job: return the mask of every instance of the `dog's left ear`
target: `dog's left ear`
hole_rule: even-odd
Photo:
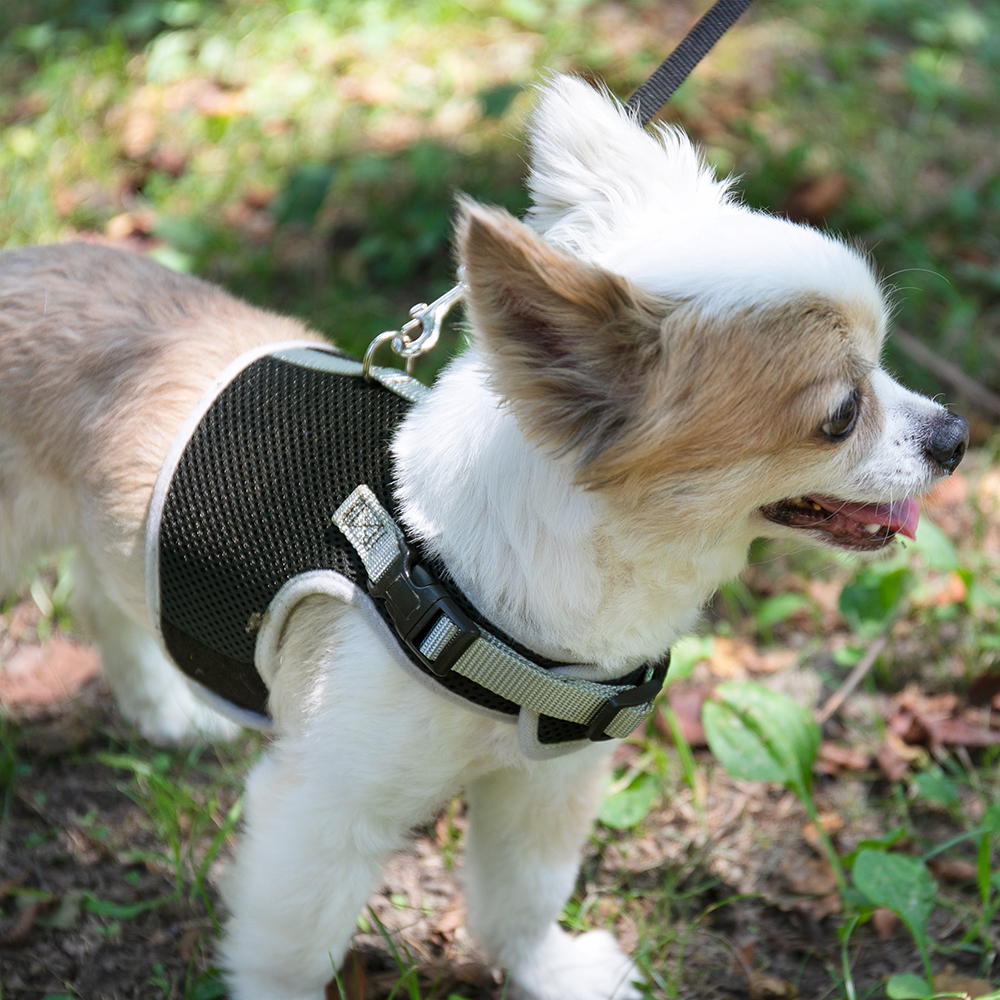
[[[662,356],[661,327],[667,305],[633,286],[625,279],[555,249],[507,212],[461,201],[457,238],[459,260],[465,266],[466,301],[476,338],[486,349],[490,360],[492,384],[514,408],[524,429],[532,438],[560,454],[573,453],[585,481],[586,467],[621,438],[636,411],[648,381],[647,374]]]

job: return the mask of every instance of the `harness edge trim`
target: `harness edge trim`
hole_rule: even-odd
[[[155,482],[147,514],[145,541],[146,607],[156,640],[171,662],[160,625],[161,611],[159,576],[159,532],[167,496],[177,466],[191,438],[216,399],[243,370],[261,358],[282,350],[293,350],[299,348],[312,348],[322,350],[328,346],[320,341],[298,339],[260,345],[238,356],[225,367],[208,386],[199,400],[179,427],[164,458]]]

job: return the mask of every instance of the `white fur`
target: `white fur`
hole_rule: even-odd
[[[493,959],[509,968],[518,995],[533,1000],[638,1000],[637,969],[604,931],[571,938],[555,923],[570,892],[601,786],[608,744],[546,762],[528,762],[518,752],[515,727],[477,715],[432,692],[401,670],[361,612],[328,596],[313,596],[292,609],[276,647],[276,670],[268,678],[277,739],[249,777],[244,834],[223,892],[231,914],[222,950],[233,1000],[321,1000],[386,856],[447,797],[464,790],[470,803],[467,894],[470,926]],[[661,654],[691,626],[718,585],[739,572],[754,535],[790,532],[762,520],[759,505],[777,500],[768,458],[743,459],[666,483],[637,500],[577,485],[573,456],[554,456],[528,440],[515,410],[500,401],[488,378],[495,359],[478,342],[443,373],[428,398],[411,409],[394,443],[403,520],[446,563],[462,588],[496,625],[544,656],[592,664],[592,677],[610,677]],[[143,525],[157,470],[184,415],[227,362],[260,342],[305,335],[296,325],[245,308],[201,284],[116,257],[124,276],[117,285],[75,291],[99,318],[81,321],[69,345],[40,356],[36,371],[24,368],[22,347],[0,371],[0,453],[0,572],[8,576],[35,549],[75,543],[82,550],[79,598],[125,715],[151,738],[174,742],[205,732],[226,736],[230,725],[194,702],[183,680],[152,644],[152,625],[141,620]],[[678,131],[647,135],[581,82],[559,77],[545,92],[533,128],[532,225],[550,241],[653,292],[692,302],[707,316],[817,292],[870,318],[856,335],[865,360],[874,370],[886,315],[878,285],[859,254],[824,235],[741,208]],[[924,455],[921,425],[944,411],[876,371],[870,382],[882,413],[879,433],[780,468],[787,497],[814,490],[861,500],[896,499],[926,488],[937,476]],[[109,325],[100,320],[101,295],[135,320],[115,320],[167,345],[150,353],[169,373],[115,408],[52,377],[96,343],[100,366],[123,364],[121,350],[102,352]],[[8,336],[30,319],[22,302],[48,301],[48,286],[31,299],[33,258],[16,258],[5,301],[14,303]],[[80,432],[78,393],[113,446],[97,433],[63,454],[65,439]],[[40,394],[51,401],[52,431],[17,422]],[[72,262],[60,258],[44,281],[61,283]],[[164,288],[156,309],[128,304]],[[115,436],[117,422],[138,430]]]

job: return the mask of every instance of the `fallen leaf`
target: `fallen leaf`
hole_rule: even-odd
[[[187,929],[181,937],[177,946],[178,954],[185,963],[190,963],[195,953],[195,949],[203,929],[199,926],[192,926]]]
[[[856,747],[847,747],[831,741],[823,741],[819,747],[817,768],[823,773],[836,774],[840,770],[865,771],[871,766],[871,756],[868,752]]]
[[[791,909],[807,914],[818,923],[827,917],[841,912],[843,904],[839,892],[835,891],[825,895],[813,898],[803,898],[795,900]]]
[[[894,911],[880,907],[873,910],[871,919],[873,925],[880,940],[885,941],[889,940],[901,922],[899,917]]]
[[[797,186],[786,199],[782,207],[783,212],[791,221],[819,224],[837,207],[848,189],[848,182],[844,173],[832,172]]]
[[[78,827],[71,827],[64,830],[63,834],[71,855],[77,864],[85,866],[95,864],[101,859],[103,852],[99,844]]]
[[[934,975],[932,983],[936,993],[956,993],[963,994],[972,1000],[987,996],[993,993],[994,987],[986,981],[951,972],[945,972]]]
[[[702,718],[702,707],[709,693],[708,689],[683,686],[668,689],[667,700],[673,712],[682,736],[689,746],[702,747],[707,745]],[[654,720],[658,728],[668,742],[673,743],[673,735],[661,713],[657,711]]]
[[[194,103],[199,113],[207,117],[227,118],[242,114],[246,111],[245,93],[241,91],[225,91],[215,85],[202,91]]]
[[[796,855],[788,855],[779,866],[779,871],[792,891],[799,894],[817,896],[824,896],[836,890],[837,886],[836,878],[828,860],[824,857],[803,857]]]
[[[8,708],[20,705],[47,705],[62,701],[79,691],[85,683],[99,673],[99,659],[95,649],[60,638],[54,638],[40,646],[30,645],[21,646],[7,661],[0,673],[0,704]]]
[[[844,825],[843,819],[836,812],[827,812],[819,813],[820,826],[826,834],[831,836],[843,829]],[[811,820],[802,826],[802,838],[813,847],[817,849],[821,849],[821,841],[815,824]]]
[[[434,930],[446,937],[453,936],[455,930],[464,923],[465,915],[464,907],[456,906],[446,911],[434,926]]]
[[[1000,693],[1000,672],[992,670],[979,675],[971,682],[968,694],[969,700],[972,705],[983,706],[990,704]]]
[[[960,718],[953,718],[925,724],[932,748],[936,748],[944,745],[972,747],[983,747],[1000,745],[1000,731],[972,725]]]
[[[799,994],[794,985],[787,981],[759,972],[750,970],[747,975],[748,985],[748,991],[753,1000],[794,1000],[798,1000]]]
[[[977,866],[970,861],[958,858],[948,858],[939,856],[931,859],[927,863],[931,871],[939,879],[954,882],[971,882],[976,880],[978,872]]]
[[[117,241],[126,239],[134,235],[149,235],[155,223],[155,213],[148,209],[141,209],[131,212],[121,213],[111,218],[105,225],[105,234],[109,239]]]
[[[899,752],[898,747],[906,745],[894,734],[888,731],[886,739],[876,754],[876,761],[883,772],[890,781],[901,781],[909,772],[910,761]]]
[[[344,988],[342,993],[335,978],[326,984],[324,992],[325,1000],[367,1000],[369,989],[366,963],[364,955],[359,953],[352,949],[345,958],[340,974],[340,980]]]
[[[158,131],[158,121],[151,111],[139,109],[130,111],[121,126],[120,133],[120,142],[122,151],[127,158],[137,160],[144,158],[151,150]]]
[[[19,909],[17,919],[13,928],[7,934],[0,937],[0,947],[14,947],[23,944],[29,935],[37,917],[46,906],[50,905],[50,901],[34,900]]]

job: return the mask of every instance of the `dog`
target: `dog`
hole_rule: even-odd
[[[486,618],[536,655],[575,665],[593,680],[614,678],[662,656],[691,627],[719,585],[739,573],[756,536],[808,539],[854,552],[879,551],[917,526],[916,497],[956,468],[969,440],[966,420],[900,386],[879,365],[889,309],[865,256],[827,234],[743,207],[675,128],[644,131],[614,100],[576,79],[557,76],[544,87],[530,127],[532,205],[526,220],[462,199],[456,229],[471,343],[404,418],[391,445],[401,519]],[[468,924],[490,958],[507,969],[516,994],[533,1000],[632,1000],[641,996],[641,973],[605,930],[572,937],[556,923],[572,888],[613,742],[596,742],[552,760],[527,761],[509,723],[477,714],[413,681],[357,606],[314,593],[290,609],[266,683],[276,738],[248,778],[244,831],[222,891],[230,918],[221,948],[231,995],[238,1000],[320,1000],[386,859],[449,796],[464,792],[471,812],[466,849]],[[14,250],[0,257],[0,585],[11,585],[30,555],[75,546],[77,614],[94,635],[121,712],[147,736],[162,743],[233,736],[235,725],[199,700],[155,639],[145,600],[144,532],[157,477],[179,428],[219,373],[238,356],[275,341],[323,341],[296,320],[263,312],[194,277],[178,275],[143,257],[92,246],[71,244]]]

